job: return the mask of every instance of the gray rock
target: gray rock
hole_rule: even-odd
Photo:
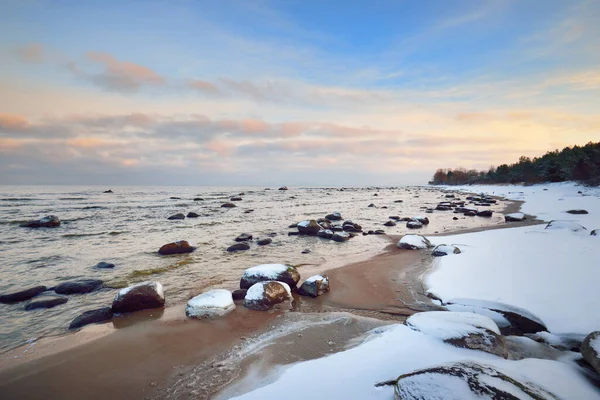
[[[96,267],[94,268],[105,269],[111,269],[115,268],[115,264],[106,262],[100,262],[94,266]]]
[[[250,245],[249,244],[245,242],[240,242],[242,243],[237,243],[227,248],[227,250],[228,252],[245,251],[250,249]]]
[[[453,245],[450,245],[440,244],[433,249],[432,255],[435,257],[440,257],[453,254],[460,254],[461,250],[457,247]]]
[[[182,213],[178,213],[173,215],[169,217],[168,216],[168,220],[181,220],[185,219],[185,215]]]
[[[47,290],[47,286],[40,285],[23,290],[11,293],[0,295],[0,303],[10,304],[25,301],[30,299]]]
[[[253,239],[253,235],[251,234],[243,233],[236,237],[235,240],[236,242],[240,242],[249,241]]]
[[[588,214],[588,211],[583,209],[575,209],[571,210],[568,210],[567,213],[575,215],[583,215]]]
[[[25,306],[25,310],[29,311],[31,310],[52,308],[65,303],[68,301],[68,297],[58,296],[44,296],[39,298],[36,300],[32,300]]]
[[[272,243],[272,239],[270,238],[263,238],[265,239],[261,239],[256,242],[258,244],[256,245],[263,246],[268,245]]]
[[[330,221],[339,221],[343,219],[340,213],[338,212],[333,212],[335,213],[328,214],[325,218]]]
[[[187,214],[187,218],[198,218],[200,215],[194,212],[190,212]]]
[[[86,325],[106,322],[112,320],[113,316],[113,310],[109,307],[105,307],[99,309],[87,311],[77,317],[73,320],[69,326],[69,330],[78,329]]]
[[[305,280],[298,290],[298,294],[305,296],[316,297],[322,295],[330,290],[329,281],[328,276],[316,275]]]
[[[345,232],[336,232],[332,235],[331,239],[337,242],[344,242],[349,240],[351,236],[350,235],[349,233]]]
[[[334,235],[334,232],[332,230],[326,229],[321,229],[317,234],[318,237],[329,239]]]
[[[584,340],[581,346],[581,353],[584,359],[595,369],[598,374],[600,374],[600,354],[598,350],[600,349],[600,331],[594,331],[587,336]]]
[[[406,223],[406,227],[410,229],[419,229],[423,227],[423,225],[421,222],[417,221],[409,221]]]
[[[94,291],[98,289],[102,286],[103,282],[102,280],[92,279],[84,279],[80,280],[61,283],[54,288],[54,291],[59,294],[63,294],[67,295],[74,294],[83,294],[88,293]]]

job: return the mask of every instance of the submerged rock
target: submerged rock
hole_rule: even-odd
[[[182,213],[178,213],[173,215],[172,214],[169,218],[168,216],[168,220],[181,220],[185,219],[185,215]]]
[[[237,206],[233,203],[227,202],[228,203],[224,203],[220,206],[223,208],[233,208]]]
[[[184,240],[175,242],[163,245],[158,251],[159,254],[164,255],[180,254],[185,253],[189,253],[193,252],[196,248],[191,246],[187,241]]]
[[[227,248],[227,251],[230,252],[245,251],[250,249],[250,245],[248,243],[244,242],[239,242],[241,243],[237,243]]]
[[[91,292],[98,289],[102,286],[103,282],[102,280],[92,279],[84,279],[75,281],[61,283],[54,288],[54,291],[59,294],[63,294],[67,295],[74,294],[82,294]]]
[[[296,268],[293,266],[282,264],[264,264],[252,267],[245,270],[240,281],[240,289],[248,289],[258,282],[269,281],[280,281],[285,283],[292,288],[296,288],[297,284],[300,279],[300,275]]]
[[[240,242],[249,241],[253,239],[253,235],[251,234],[243,233],[236,237],[235,240],[236,242]]]
[[[583,209],[572,209],[574,210],[570,210],[566,211],[567,213],[575,215],[583,215],[588,214],[588,211]]]
[[[187,302],[185,313],[189,317],[201,319],[220,317],[228,314],[236,308],[231,292],[224,289],[214,289],[196,296]]]
[[[425,249],[431,247],[431,243],[428,239],[423,236],[419,235],[406,235],[401,238],[397,244],[397,247],[401,249],[412,250]]]
[[[105,307],[99,309],[87,311],[75,318],[69,325],[69,329],[78,329],[86,325],[107,322],[113,318],[113,310],[109,307]]]
[[[190,218],[198,218],[200,215],[194,212],[188,212],[187,216],[185,217]]]
[[[115,268],[115,264],[106,262],[100,262],[94,266],[95,268],[104,269],[111,269]]]
[[[44,217],[38,220],[32,220],[26,223],[21,225],[22,227],[35,228],[50,228],[59,227],[61,223],[60,222],[59,218],[53,215]]]
[[[165,305],[165,300],[163,286],[158,282],[146,281],[120,290],[116,295],[113,301],[112,308],[113,312],[118,313],[124,313],[133,312],[145,309],[161,308]]]
[[[264,246],[272,243],[272,239],[270,238],[263,238],[265,239],[261,239],[256,242],[258,246]]]
[[[328,214],[325,218],[330,221],[339,221],[343,219],[341,215],[341,213],[337,212],[333,212],[335,213]]]
[[[600,374],[600,331],[594,331],[587,336],[584,340],[581,346],[581,353],[584,359],[595,369],[598,374]]]
[[[232,292],[232,296],[233,300],[242,300],[245,298],[247,291],[247,289],[237,289]]]
[[[347,232],[342,231],[340,232],[335,232],[331,237],[331,239],[337,242],[343,242],[348,241],[351,237],[351,235]]]
[[[453,245],[449,245],[441,244],[436,246],[433,250],[432,255],[435,257],[440,257],[453,254],[460,254],[461,250],[457,247]]]
[[[43,296],[31,301],[25,306],[25,310],[29,311],[31,310],[52,308],[65,303],[68,301],[68,297],[58,296]]]
[[[306,279],[298,290],[298,294],[306,296],[316,297],[322,295],[330,290],[329,281],[328,276],[316,275]]]
[[[265,311],[276,307],[277,308],[290,309],[293,305],[293,299],[290,288],[286,283],[278,281],[266,281],[262,282],[259,282],[250,287],[244,299],[244,306],[251,309],[259,311]]]
[[[11,293],[0,295],[0,303],[10,304],[25,301],[30,299],[47,290],[47,286],[40,285],[33,287],[27,289]]]
[[[524,221],[526,218],[524,214],[522,213],[513,213],[505,215],[505,222],[517,222]]]

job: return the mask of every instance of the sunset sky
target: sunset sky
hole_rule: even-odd
[[[600,1],[508,0],[236,1],[225,0],[101,1],[0,0],[0,184],[287,185],[391,185],[426,183],[438,167],[484,168],[517,160],[520,155],[537,156],[554,149],[600,139]]]

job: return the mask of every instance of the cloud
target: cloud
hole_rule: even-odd
[[[5,113],[0,113],[0,131],[21,131],[27,129],[29,125],[28,121],[23,117],[18,115],[14,115]]]
[[[45,51],[43,47],[40,43],[29,43],[29,44],[16,48],[16,54],[19,59],[24,62],[29,63],[41,63],[45,61]]]
[[[221,94],[221,90],[214,84],[208,81],[197,79],[193,79],[189,81],[189,86],[196,91],[202,94],[211,95],[216,95]]]

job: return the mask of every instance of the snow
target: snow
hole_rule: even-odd
[[[457,338],[461,338],[473,333],[483,333],[485,329],[500,335],[499,328],[493,320],[483,315],[465,312],[435,311],[417,313],[407,319],[406,323],[409,327],[441,340],[445,340]]]
[[[149,286],[154,288],[154,289],[161,298],[164,299],[164,290],[162,285],[158,282],[149,281],[145,281],[126,288],[121,289],[117,294],[115,297],[115,301],[118,299],[120,299],[125,296],[130,291],[134,288],[136,288],[142,286]]]
[[[297,226],[302,227],[308,227],[310,225],[310,221],[308,220],[304,220],[306,221],[302,221],[297,224]]]
[[[215,289],[201,294],[193,298],[187,303],[186,310],[186,315],[199,318],[207,317],[222,316],[227,314],[235,309],[236,307],[230,291],[223,289]]]
[[[509,217],[517,219],[523,219],[525,216],[525,214],[518,212],[519,213],[514,213],[506,214],[506,217]]]
[[[600,336],[597,336],[597,337],[591,340],[590,341],[590,347],[594,350],[596,354],[600,356]]]
[[[282,264],[264,264],[252,267],[245,270],[242,277],[247,279],[251,277],[263,277],[269,279],[276,279],[280,275],[288,270],[289,266]]]
[[[405,244],[420,249],[424,249],[429,248],[428,243],[426,238],[420,235],[406,235],[402,237],[398,243],[398,247],[401,247],[401,244]]]
[[[438,252],[439,253],[443,253],[447,255],[452,255],[456,254],[454,253],[456,246],[443,244],[440,244],[435,247],[433,251],[434,253]]]
[[[450,311],[461,312],[468,312],[483,315],[492,319],[496,324],[499,328],[507,327],[511,325],[509,321],[501,314],[497,312],[483,308],[478,307],[474,307],[458,304],[450,304],[445,306],[446,309]]]
[[[265,285],[271,282],[276,282],[282,285],[286,289],[291,299],[292,295],[290,286],[287,283],[279,281],[262,281],[264,282],[259,282],[250,287],[247,292],[245,297],[245,301],[260,301],[263,297],[264,289],[264,285]]]
[[[558,229],[566,229],[571,231],[574,232],[586,231],[588,229],[583,226],[577,223],[572,221],[558,220],[554,220],[550,222],[549,222],[546,227],[545,229],[553,230]]]
[[[545,325],[543,321],[540,318],[529,311],[522,308],[498,302],[474,299],[462,298],[455,298],[447,301],[448,304],[454,304],[473,307],[478,308],[491,310],[495,310],[501,312],[508,312],[517,314],[525,317],[541,325]]]
[[[328,282],[328,278],[324,277],[321,275],[315,275],[306,279],[305,282],[307,282],[311,283],[319,280]]]

